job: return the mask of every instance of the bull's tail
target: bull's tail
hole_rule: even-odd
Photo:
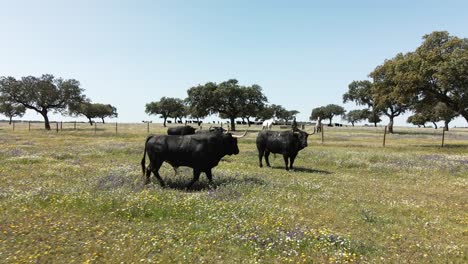
[[[145,142],[144,153],[142,160],[141,159],[141,164],[142,168],[143,176],[145,176],[145,168],[146,158],[147,148],[147,144],[150,138],[152,138],[151,134],[150,136],[148,136]]]

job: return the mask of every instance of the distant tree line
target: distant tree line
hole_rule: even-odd
[[[13,77],[0,76],[0,113],[10,118],[10,123],[13,117],[17,116],[22,117],[27,109],[34,110],[44,118],[45,125],[45,129],[50,130],[49,113],[52,112],[75,116],[81,115],[86,116],[92,125],[92,118],[100,118],[104,123],[104,118],[109,117],[117,117],[117,112],[115,107],[111,105],[93,104],[84,94],[84,89],[81,88],[79,81],[72,79],[55,78],[53,75],[45,74],[40,77],[28,76],[17,79]]]
[[[151,115],[160,115],[165,126],[168,118],[173,118],[182,122],[182,117],[190,117],[196,119],[197,121],[210,115],[217,114],[222,118],[229,119],[231,129],[235,132],[236,118],[244,119],[250,126],[251,120],[264,120],[274,117],[285,122],[292,120],[299,112],[296,110],[287,110],[282,106],[273,104],[269,105],[267,98],[263,93],[262,88],[258,85],[244,86],[240,85],[236,79],[231,79],[227,81],[219,83],[210,82],[200,85],[192,87],[187,90],[187,98],[183,99],[163,97],[158,101],[147,103],[145,108],[145,112]]]
[[[412,52],[398,54],[394,57],[386,60],[369,74],[370,80],[353,81],[348,86],[348,91],[342,95],[343,103],[353,102],[366,108],[347,112],[342,106],[331,104],[312,109],[309,119],[318,121],[319,126],[323,120],[328,120],[331,126],[333,117],[340,116],[352,125],[365,120],[377,126],[383,115],[389,118],[388,131],[393,134],[394,119],[407,111],[415,112],[406,121],[420,127],[431,121],[437,129],[437,122],[444,121],[444,129],[448,130],[449,123],[459,115],[468,120],[468,39],[451,36],[447,31],[436,31],[423,37],[423,43]],[[300,112],[296,110],[288,110],[280,105],[270,104],[259,85],[243,86],[234,78],[220,83],[210,82],[189,88],[185,99],[162,97],[157,101],[146,103],[145,112],[151,115],[161,115],[165,127],[168,118],[174,118],[174,121],[182,122],[182,118],[189,117],[198,120],[216,114],[221,118],[228,119],[232,130],[235,130],[235,119],[240,118],[250,126],[251,120],[264,120],[272,118],[288,123]],[[94,118],[100,119],[117,117],[116,108],[109,104],[92,103],[83,93],[78,80],[57,78],[52,75],[47,74],[40,77],[28,76],[17,80],[13,77],[0,77],[0,113],[8,117],[11,123],[12,118],[23,116],[27,108],[33,110],[43,116],[46,129],[50,129],[48,114],[52,111],[74,116],[85,116],[92,126]]]

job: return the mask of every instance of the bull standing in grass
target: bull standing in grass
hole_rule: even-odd
[[[296,157],[299,151],[307,147],[307,140],[309,135],[315,134],[315,130],[312,134],[297,129],[289,131],[278,131],[264,130],[260,131],[257,137],[256,142],[257,147],[259,154],[258,153],[259,161],[259,166],[263,168],[262,160],[265,155],[266,166],[270,167],[269,158],[270,153],[282,154],[284,159],[285,165],[286,170],[293,169],[293,164]]]
[[[141,164],[144,176],[146,172],[146,184],[150,183],[150,176],[152,171],[162,186],[165,186],[164,182],[159,174],[159,170],[164,161],[176,168],[180,166],[185,166],[193,168],[193,178],[187,187],[190,188],[199,178],[201,172],[204,172],[211,183],[212,179],[212,168],[218,165],[219,161],[226,155],[235,155],[239,153],[239,149],[237,143],[237,139],[246,135],[247,131],[241,136],[237,136],[230,133],[205,133],[181,136],[177,135],[157,135],[149,136],[146,140],[144,154]],[[145,172],[146,154],[148,154],[150,162]]]

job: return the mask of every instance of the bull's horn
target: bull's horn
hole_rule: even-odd
[[[212,126],[211,124],[208,130],[211,131],[212,127]]]
[[[305,132],[309,135],[312,135],[316,133],[316,128],[314,126],[314,132],[313,133],[309,133]]]
[[[247,130],[246,130],[243,135],[239,136],[241,135],[232,135],[232,137],[236,138],[240,138],[244,137],[247,133]]]

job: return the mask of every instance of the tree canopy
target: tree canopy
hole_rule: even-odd
[[[369,116],[370,111],[367,109],[362,109],[358,110],[353,110],[349,111],[345,116],[344,114],[344,119],[352,124],[353,127],[356,122],[358,122],[367,119]]]
[[[178,98],[162,97],[159,101],[147,103],[145,107],[145,111],[147,114],[154,115],[160,114],[161,116],[164,120],[163,124],[165,128],[166,124],[167,118],[172,117],[176,118],[178,113],[179,113],[180,109],[184,109],[185,105],[184,106],[184,101]]]
[[[372,95],[374,102],[374,106],[389,118],[388,131],[393,134],[394,118],[406,112],[413,105],[413,98],[406,95],[401,92],[408,84],[403,80],[406,78],[413,78],[413,77],[410,71],[414,66],[411,62],[408,57],[402,54],[399,54],[392,59],[387,60],[381,65],[377,66],[374,71],[369,74],[374,80],[372,87]]]
[[[70,105],[69,110],[70,115],[82,115],[86,117],[91,125],[93,124],[92,119],[96,118],[100,118],[104,124],[104,118],[109,117],[111,118],[119,116],[118,115],[115,107],[109,104],[105,104],[86,102],[75,104]]]
[[[325,119],[329,119],[329,123],[331,126],[333,117],[339,115],[344,115],[346,111],[342,106],[339,106],[334,104],[330,104],[322,107],[314,108],[312,111],[311,115],[309,119],[312,120],[319,120],[319,125],[321,124],[321,120]]]
[[[210,82],[203,85],[199,85],[191,88],[187,90],[188,97],[185,100],[188,107],[188,114],[194,118],[200,119],[212,114],[213,110],[212,106],[215,101],[213,95],[217,87],[215,83]]]
[[[52,75],[46,74],[39,77],[29,76],[20,78],[22,80],[17,80],[13,77],[0,77],[0,96],[12,103],[21,105],[28,109],[31,109],[37,112],[43,116],[45,123],[45,128],[50,131],[50,126],[48,116],[49,111],[62,112],[66,110],[69,105],[78,103],[85,100],[85,96],[82,94],[84,90],[80,88],[80,84],[77,80],[71,79],[65,80],[61,78],[56,78]]]
[[[255,117],[263,110],[267,101],[266,96],[262,92],[262,88],[258,85],[255,84],[251,86],[244,87],[243,91],[244,95],[243,94],[244,100],[245,106],[244,104],[243,110],[240,117],[247,119],[247,123],[250,127],[250,118]]]
[[[104,118],[114,118],[118,117],[118,113],[117,112],[116,107],[113,106],[109,104],[94,104],[97,109],[97,117],[101,118],[103,124],[104,122],[105,124]]]
[[[321,120],[326,119],[328,115],[327,114],[326,110],[324,106],[320,106],[322,107],[319,107],[312,109],[311,116],[308,118],[311,120],[318,120],[318,125],[321,125]]]
[[[219,114],[221,118],[230,118],[231,128],[235,132],[235,118],[241,117],[245,118],[249,118],[256,115],[263,107],[267,100],[266,96],[263,95],[261,87],[257,85],[247,86],[243,86],[239,85],[237,80],[232,79],[218,84],[211,82],[188,89],[188,96],[187,101],[190,109],[195,109],[199,113]]]
[[[428,117],[426,115],[419,113],[415,113],[417,114],[412,115],[407,118],[407,122],[412,124],[418,126],[418,127],[423,126],[425,127],[425,125],[428,121]]]
[[[367,80],[364,80],[360,81],[355,81],[351,82],[348,86],[348,92],[346,92],[343,96],[343,103],[348,103],[346,102],[352,101],[356,103],[358,105],[363,105],[367,106],[371,109],[374,105],[374,101],[372,95],[372,82],[371,82]]]
[[[2,114],[9,118],[9,124],[11,124],[13,118],[16,117],[22,117],[27,109],[22,105],[12,103],[8,101],[4,97],[0,97],[0,114]]]
[[[468,123],[468,39],[451,36],[447,31],[436,31],[423,37],[423,42],[411,56],[412,63],[418,67],[411,68],[411,74],[418,77],[405,80],[408,84],[404,89],[405,95],[411,95],[416,100],[415,104],[423,104],[427,101],[432,101],[434,97],[438,101],[443,103],[450,109],[463,116]]]

